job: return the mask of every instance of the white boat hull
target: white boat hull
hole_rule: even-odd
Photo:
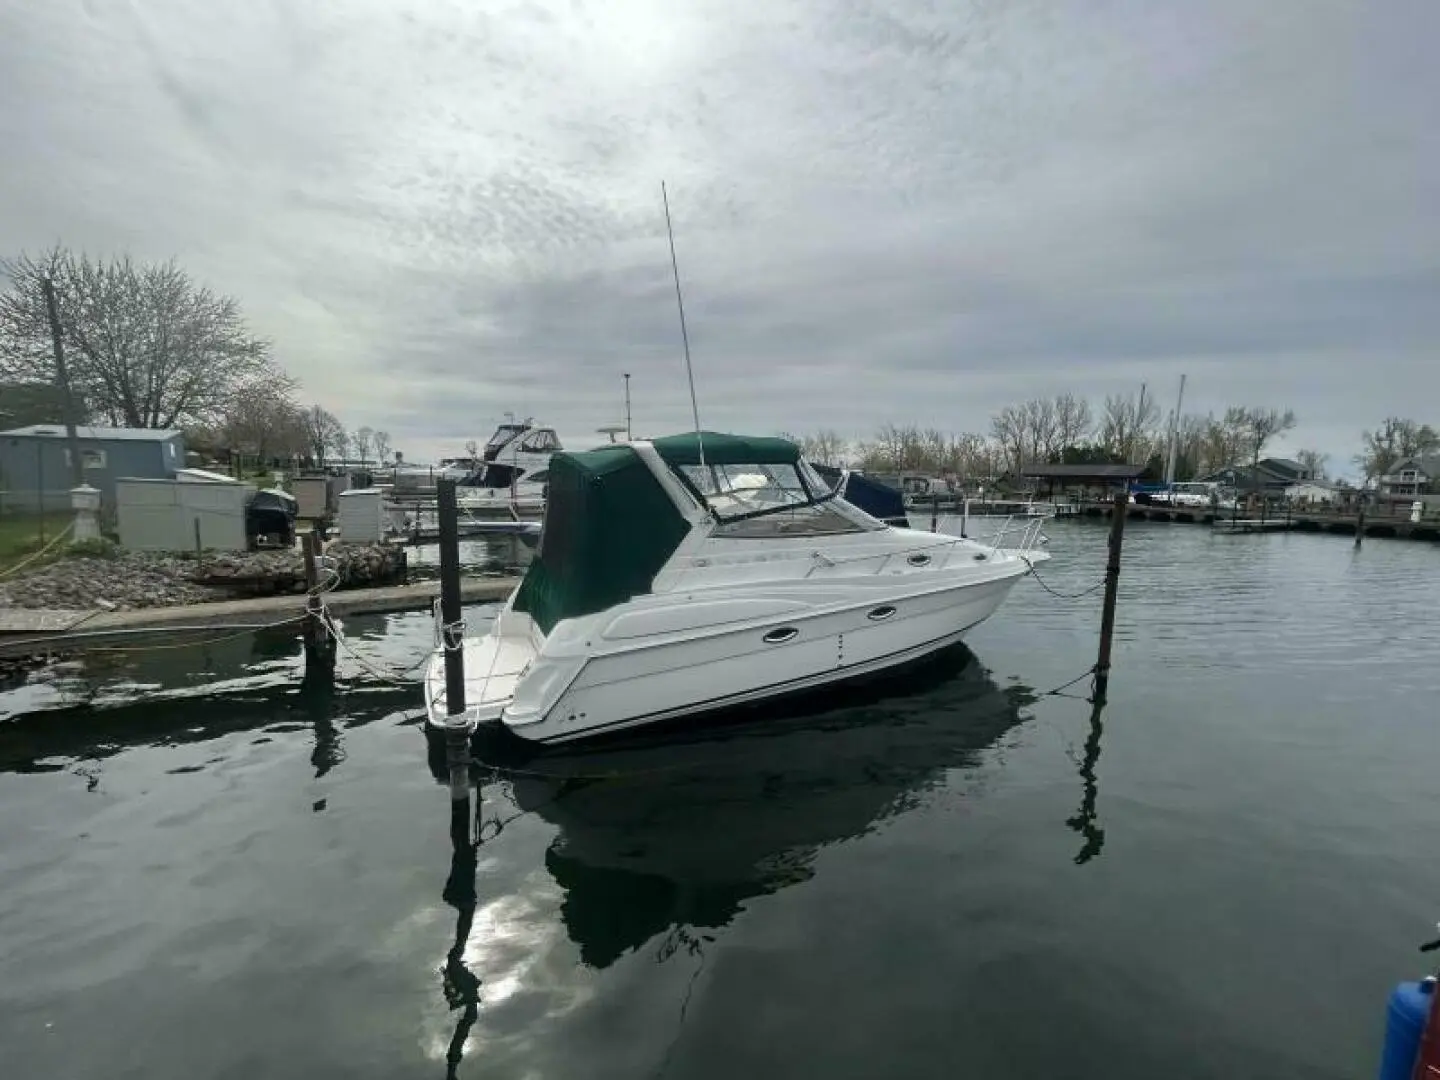
[[[1015,578],[989,586],[986,593],[947,603],[943,595],[931,599],[932,608],[879,625],[868,622],[865,610],[854,609],[786,621],[778,625],[801,631],[794,640],[780,645],[765,644],[763,628],[736,630],[710,637],[591,660],[553,708],[537,719],[525,721],[507,711],[504,718],[511,730],[530,741],[559,743],[714,711],[867,675],[912,662],[961,640],[964,633],[998,609]]]
[[[828,588],[814,584],[769,585],[749,596],[732,591],[710,603],[696,593],[665,607],[593,617],[575,651],[552,646],[540,657],[523,637],[493,633],[465,643],[468,721],[503,721],[516,735],[538,743],[561,743],[708,712],[869,675],[914,661],[960,641],[964,633],[993,614],[1025,569],[1015,565],[987,580],[944,583],[919,573],[909,590],[897,592],[895,578],[847,579]],[[442,693],[427,694],[431,724],[443,727],[446,714]],[[671,618],[689,623],[690,631],[655,636],[655,627]],[[443,688],[443,655],[436,655],[427,684]],[[710,606],[711,625],[695,627]],[[626,627],[638,617],[645,619],[644,629]],[[625,633],[649,633],[626,641]]]

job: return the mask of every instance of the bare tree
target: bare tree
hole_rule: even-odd
[[[778,436],[795,444],[809,462],[842,468],[846,464],[849,446],[846,440],[833,430],[824,429],[809,435],[800,435],[783,431]]]
[[[1412,420],[1390,417],[1374,432],[1362,431],[1363,451],[1353,459],[1368,480],[1388,474],[1394,465],[1405,458],[1440,451],[1440,435],[1429,424],[1418,424]]]
[[[1129,463],[1141,464],[1150,457],[1156,441],[1155,426],[1160,412],[1153,399],[1148,397],[1146,387],[1142,386],[1138,395],[1111,395],[1106,398],[1100,424],[1100,438],[1105,450]]]
[[[1203,462],[1201,475],[1239,464],[1244,456],[1247,438],[1244,428],[1244,409],[1229,408],[1221,419],[1216,419],[1212,414],[1205,417],[1198,458]]]
[[[1079,445],[1087,438],[1093,426],[1093,418],[1089,402],[1067,392],[1056,397],[1052,403],[1055,448],[1051,453],[1062,453],[1066,448]]]
[[[466,441],[464,447],[467,457],[471,460],[477,462],[481,460],[481,451],[478,441],[472,438]]]
[[[261,460],[304,453],[311,445],[306,415],[293,401],[286,386],[258,383],[239,388],[233,393],[218,427],[219,438],[228,448]]]
[[[870,448],[875,457],[871,467],[889,468],[897,472],[920,468],[922,464],[920,451],[921,435],[914,425],[901,426],[886,424],[877,431],[875,444]]]
[[[1313,449],[1303,449],[1296,452],[1295,459],[1305,468],[1309,479],[1321,480],[1326,479],[1326,468],[1328,460],[1328,455]]]
[[[363,467],[366,463],[373,444],[374,430],[367,426],[363,426],[356,430],[352,437],[352,444],[356,456]]]
[[[375,455],[378,463],[384,463],[389,457],[391,446],[390,434],[383,430],[375,430],[372,436]]]
[[[997,470],[992,444],[981,435],[973,433],[963,433],[949,439],[946,450],[945,463],[946,470],[958,476],[963,481],[987,481]]]
[[[1053,401],[1049,399],[1032,399],[1022,405],[1020,411],[1023,418],[1025,457],[1024,463],[1045,461],[1057,451],[1055,410]]]
[[[310,454],[322,466],[331,454],[344,458],[348,441],[347,433],[337,417],[319,405],[315,405],[304,412],[304,427]]]
[[[1018,469],[1025,463],[1024,457],[1029,444],[1029,422],[1023,407],[1006,406],[991,419],[991,431],[1005,464],[1012,469]]]
[[[1235,408],[1227,410],[1226,421],[1242,433],[1251,456],[1251,466],[1258,464],[1264,446],[1275,437],[1294,428],[1297,421],[1292,410],[1281,411],[1271,408]]]
[[[267,342],[250,335],[238,303],[195,282],[176,263],[138,264],[125,257],[100,262],[58,247],[35,258],[25,254],[0,263],[10,280],[10,290],[0,294],[0,376],[26,381],[50,383],[57,381],[41,282],[48,277],[55,286],[72,387],[94,416],[114,425],[141,428],[168,428],[219,420],[239,388],[275,376]]]

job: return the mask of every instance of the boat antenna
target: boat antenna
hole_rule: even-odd
[[[692,415],[697,441],[699,464],[703,471],[706,465],[698,409],[683,302],[683,297],[681,287],[666,186],[663,179],[661,183],[666,225],[672,263],[672,269],[676,291],[685,362],[692,408]]]
[[[631,419],[630,373],[623,373],[625,393],[625,428],[627,441],[633,441],[633,431]]]

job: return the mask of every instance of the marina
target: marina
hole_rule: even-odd
[[[1338,544],[1323,536],[1281,533],[1236,559],[1202,532],[1133,520],[1127,528],[1109,703],[1099,717],[1086,701],[1046,693],[1092,664],[1098,599],[1062,603],[1028,578],[959,651],[877,688],[859,688],[648,743],[515,761],[479,745],[480,848],[451,844],[445,773],[428,762],[417,683],[389,684],[342,651],[334,692],[302,692],[303,651],[296,633],[253,635],[195,649],[93,656],[0,696],[0,807],[11,821],[0,866],[7,948],[0,960],[0,1034],[16,1076],[134,1074],[166,1080],[203,1073],[596,1077],[709,1077],[751,1068],[785,1075],[1037,1076],[1063,1057],[1075,1075],[1143,1080],[1183,1060],[1181,1075],[1352,1078],[1373,1072],[1389,986],[1411,969],[1440,884],[1427,841],[1440,822],[1430,790],[1437,590],[1432,549],[1410,543]],[[431,653],[431,618],[422,611],[346,618],[352,647],[382,671],[411,670]],[[1065,595],[1091,587],[1104,560],[1104,528],[1063,529],[1043,578]],[[1046,1025],[1013,1007],[1046,986]],[[736,1017],[756,1018],[775,1038],[736,1040]],[[464,613],[478,627],[496,610],[482,604]]]
[[[1440,738],[1440,434],[1433,117],[1440,3],[1245,4],[675,5],[211,5],[10,4],[4,17],[7,159],[0,237],[0,1080],[389,1079],[477,1080],[1440,1080]]]

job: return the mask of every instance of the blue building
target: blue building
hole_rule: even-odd
[[[0,512],[15,513],[67,510],[73,478],[65,426],[57,424],[39,424],[0,432]],[[113,508],[117,478],[169,479],[185,464],[184,434],[175,430],[129,429],[82,426],[77,429],[84,482],[101,491],[105,504]]]

